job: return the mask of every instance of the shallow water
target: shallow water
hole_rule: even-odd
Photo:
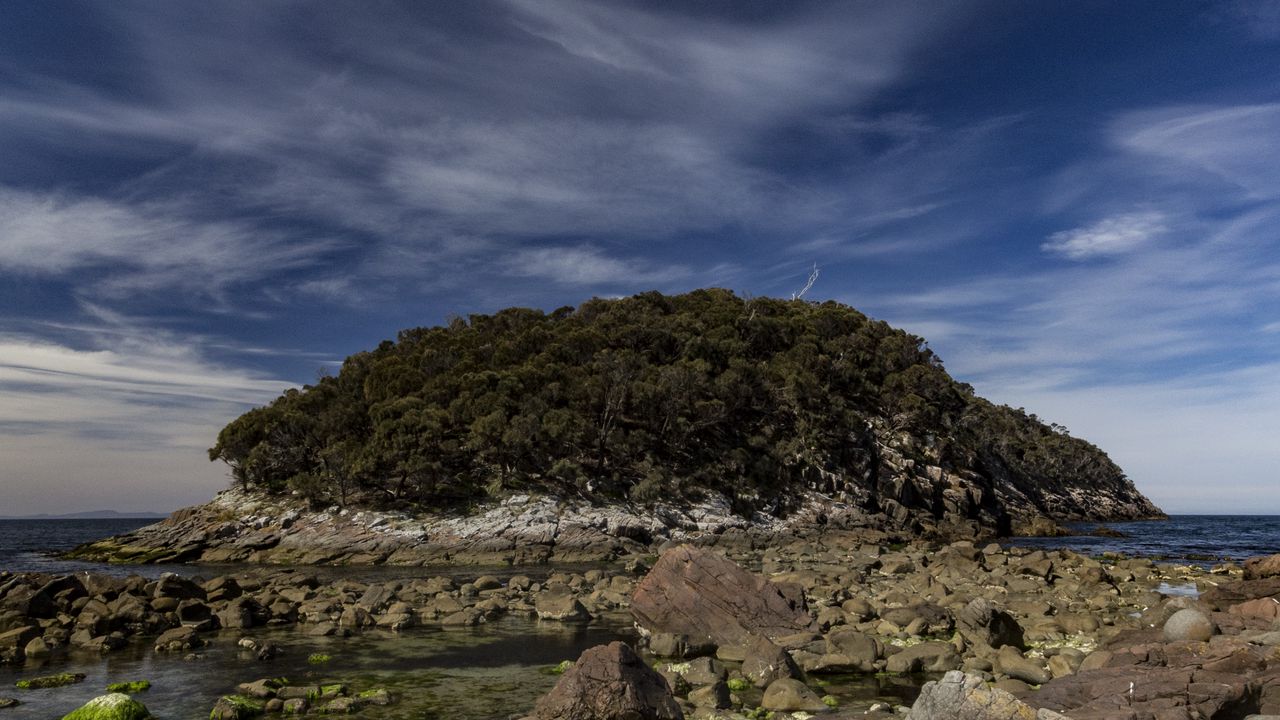
[[[292,629],[246,632],[255,639],[278,642],[283,650],[278,658],[262,662],[236,645],[241,633],[221,632],[210,646],[197,651],[200,659],[184,660],[181,654],[155,653],[145,641],[103,656],[81,654],[22,669],[0,668],[1,693],[20,699],[24,704],[4,712],[5,720],[58,718],[101,693],[108,683],[144,679],[152,681],[152,689],[137,696],[156,716],[168,720],[206,718],[219,696],[234,693],[238,684],[268,677],[286,677],[295,684],[346,683],[354,692],[385,686],[398,701],[390,707],[368,709],[358,717],[392,719],[447,717],[460,719],[503,718],[527,709],[557,681],[546,669],[565,659],[575,658],[586,648],[618,639],[629,640],[632,633],[622,617],[588,625],[542,622],[512,618],[467,629],[413,628],[400,633],[368,630],[348,638],[314,638]],[[18,679],[61,672],[80,672],[88,676],[82,684],[45,690],[23,691],[12,687]],[[311,653],[327,653],[333,660],[319,666],[307,662]]]
[[[247,632],[254,639],[278,642],[284,651],[275,660],[259,661],[236,644],[242,633],[220,632],[212,645],[198,651],[199,659],[184,660],[181,654],[155,653],[145,641],[104,656],[80,654],[18,669],[0,667],[0,694],[19,698],[24,704],[3,712],[5,720],[58,718],[103,692],[107,683],[145,679],[154,683],[151,689],[136,696],[158,717],[167,720],[205,719],[220,695],[234,693],[238,684],[268,677],[285,677],[295,684],[345,683],[353,692],[386,687],[397,701],[390,707],[371,707],[351,717],[396,720],[447,718],[454,720],[493,720],[527,712],[559,679],[548,670],[563,660],[574,659],[586,648],[616,640],[635,641],[628,615],[620,614],[599,618],[589,624],[570,624],[511,618],[467,629],[413,628],[400,633],[371,630],[346,638],[313,638],[293,629]],[[867,707],[876,701],[911,704],[923,677],[829,676],[818,681],[819,691],[837,696],[845,708]],[[26,691],[14,689],[16,680],[62,672],[85,673],[84,683],[60,688]],[[319,666],[307,662],[311,653],[327,653],[333,660]],[[747,698],[759,703],[759,691],[752,691]]]

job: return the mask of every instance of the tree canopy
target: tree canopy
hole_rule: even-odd
[[[549,313],[520,307],[400,332],[398,338],[347,358],[339,371],[240,416],[221,431],[209,457],[229,464],[234,481],[269,492],[297,492],[318,503],[434,507],[529,491],[583,496],[600,501],[694,498],[709,490],[723,493],[744,510],[764,506],[783,509],[799,488],[840,489],[874,482],[877,436],[925,437],[940,465],[997,471],[1025,488],[1062,486],[1088,476],[1124,477],[1100,450],[1020,411],[989,403],[949,376],[923,340],[835,302],[746,298],[716,288],[672,296],[651,292],[616,300],[594,299]]]

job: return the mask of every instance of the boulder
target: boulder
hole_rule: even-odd
[[[926,642],[908,647],[886,658],[886,670],[890,672],[905,673],[924,672],[942,672],[958,669],[962,661],[951,644],[943,642]]]
[[[1254,617],[1266,620],[1273,620],[1280,616],[1280,601],[1274,598],[1267,597],[1252,600],[1232,605],[1228,609],[1229,613],[1245,617]]]
[[[993,687],[988,688],[982,678],[959,671],[952,671],[945,674],[941,680],[926,682],[907,716],[909,720],[1037,720],[1037,711],[1008,692]]]
[[[146,707],[140,702],[123,693],[112,693],[94,698],[79,708],[64,716],[61,720],[146,720],[153,717]]]
[[[238,695],[222,696],[214,706],[209,716],[210,720],[244,720],[261,716],[265,711],[265,703],[260,700]]]
[[[1280,554],[1250,558],[1243,563],[1244,579],[1251,580],[1280,576]]]
[[[1017,648],[1007,644],[999,650],[996,659],[996,665],[999,671],[1012,678],[1023,681],[1032,685],[1041,685],[1051,680],[1051,675],[1042,664],[1025,657]]]
[[[770,683],[764,693],[761,706],[767,710],[793,712],[797,711],[812,712],[826,712],[832,709],[824,703],[820,697],[799,680],[788,678],[782,678]]]
[[[1216,633],[1216,627],[1210,618],[1204,613],[1198,610],[1189,608],[1176,611],[1163,625],[1163,637],[1166,642],[1186,642],[1191,641],[1206,642]]]
[[[631,601],[631,610],[639,625],[648,632],[664,632],[681,634],[718,645],[738,645],[748,643],[753,636],[776,638],[804,631],[814,632],[818,628],[804,605],[801,595],[745,570],[724,556],[708,550],[684,545],[666,551],[636,588]]]
[[[171,597],[181,600],[186,599],[194,599],[204,601],[206,597],[206,593],[203,587],[191,580],[169,573],[165,573],[157,580],[152,594],[153,598]]]
[[[747,646],[741,668],[741,673],[757,687],[765,688],[778,679],[799,677],[801,673],[790,656],[785,650],[766,638],[754,638]]]
[[[539,593],[535,600],[535,607],[538,618],[544,620],[567,621],[587,620],[591,617],[587,610],[574,596],[572,592],[566,589],[557,588]]]
[[[594,647],[584,651],[575,664],[568,669],[551,692],[541,698],[530,716],[530,720],[683,720],[683,715],[665,679],[641,660],[627,644],[616,641],[607,645]]]
[[[1025,647],[1023,628],[1011,615],[998,607],[988,599],[979,597],[969,602],[956,616],[956,626],[961,635],[972,644],[989,646],[997,649],[1006,645],[1011,645],[1020,649]]]
[[[201,644],[197,637],[197,632],[195,628],[190,626],[182,626],[165,631],[155,640],[155,650],[160,651],[179,651],[195,647]]]

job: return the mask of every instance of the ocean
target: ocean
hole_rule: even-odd
[[[1226,561],[1238,561],[1255,556],[1280,553],[1280,516],[1224,515],[1175,515],[1166,520],[1098,524],[1084,523],[1069,525],[1069,529],[1083,534],[1058,538],[1018,538],[1006,540],[1006,544],[1025,547],[1050,548],[1067,548],[1083,554],[1096,556],[1108,552],[1147,557],[1163,561],[1210,566]],[[1124,537],[1108,537],[1086,534],[1095,527],[1104,527],[1120,532]]]
[[[157,521],[157,519],[125,518],[107,519],[82,519],[66,520],[32,519],[0,520],[0,571],[65,573],[103,568],[102,564],[60,560],[55,553],[71,549],[79,544],[130,531]]]
[[[1106,527],[1121,532],[1125,537],[1104,537],[1085,534],[1059,538],[1007,538],[1003,544],[1041,548],[1067,548],[1090,555],[1113,552],[1168,561],[1207,565],[1254,556],[1280,553],[1280,516],[1178,515],[1167,520],[1118,523],[1108,523]],[[80,519],[76,520],[0,520],[0,570],[64,573],[88,570],[118,574],[136,573],[153,576],[165,571],[193,572],[193,566],[116,566],[58,559],[56,554],[82,543],[132,530],[156,521],[152,519]],[[1077,524],[1071,529],[1085,533],[1096,524]],[[352,568],[347,571],[356,574],[362,571]]]

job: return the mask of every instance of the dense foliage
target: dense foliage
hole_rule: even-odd
[[[209,456],[229,463],[235,481],[270,491],[296,491],[317,502],[439,505],[528,490],[647,501],[719,490],[745,507],[783,504],[796,487],[868,482],[876,448],[871,432],[927,437],[941,463],[988,467],[1029,485],[1065,483],[1081,472],[1120,473],[1098,450],[1015,410],[990,404],[948,376],[924,341],[837,303],[741,297],[713,288],[671,297],[652,292],[618,300],[595,300],[551,312],[517,308],[401,332],[397,340],[349,357],[338,373],[243,415],[223,429]]]

